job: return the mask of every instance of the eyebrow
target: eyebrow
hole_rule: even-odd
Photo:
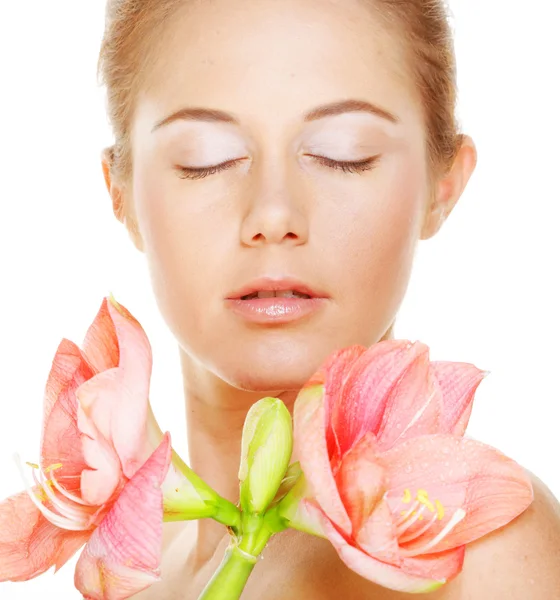
[[[304,122],[310,122],[323,118],[337,115],[349,112],[368,112],[386,120],[394,124],[400,123],[400,119],[395,115],[385,109],[366,101],[354,99],[350,99],[319,106],[305,114],[303,118]],[[196,107],[187,107],[179,110],[168,116],[156,123],[152,130],[152,132],[173,122],[181,120],[191,120],[211,122],[219,122],[240,125],[239,120],[233,115],[221,110]]]

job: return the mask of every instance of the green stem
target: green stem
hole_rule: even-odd
[[[227,550],[220,566],[199,597],[199,600],[234,600],[239,598],[256,563],[256,560],[250,559],[240,551],[237,546],[232,546]]]
[[[258,556],[263,550],[273,533],[264,527],[256,535],[247,537],[241,540],[232,536],[232,542],[228,548],[220,566],[202,592],[197,600],[238,600],[245,587],[249,577],[255,565],[258,561]]]

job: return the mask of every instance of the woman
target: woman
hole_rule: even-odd
[[[299,388],[334,349],[358,343],[367,346],[393,337],[393,323],[407,286],[417,242],[435,235],[458,201],[477,163],[473,139],[458,133],[454,113],[456,95],[453,48],[444,8],[440,0],[304,0],[264,1],[110,0],[100,62],[116,144],[103,153],[103,170],[116,217],[125,225],[135,246],[146,255],[159,309],[180,346],[188,422],[190,465],[223,496],[236,502],[241,428],[250,405],[265,395],[280,397],[291,410]],[[462,574],[429,597],[451,599],[560,598],[560,508],[544,484],[534,477],[535,500],[528,510],[507,526],[469,546]],[[288,530],[272,539],[250,580],[243,598],[306,598],[398,599],[407,595],[385,590],[349,571],[327,541]],[[166,524],[161,580],[136,598],[195,599],[218,566],[228,542],[226,529],[209,519],[191,523]]]

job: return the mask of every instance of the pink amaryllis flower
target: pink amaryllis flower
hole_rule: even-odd
[[[486,374],[470,364],[453,362],[430,362],[428,346],[403,340],[387,340],[367,348],[354,346],[335,352],[301,390],[294,407],[294,443],[308,487],[299,511],[320,527],[347,566],[369,580],[395,590],[417,593],[435,590],[462,570],[466,544],[508,523],[527,508],[534,498],[529,475],[521,466],[492,447],[463,437],[471,411],[475,390]]]
[[[31,464],[34,485],[0,503],[0,581],[24,581],[41,574],[54,565],[56,573],[86,542],[86,547],[78,562],[75,577],[76,587],[89,599],[124,599],[158,580],[162,533],[164,490],[171,487],[179,493],[179,474],[170,464],[172,453],[169,436],[161,433],[150,409],[148,395],[152,361],[150,344],[141,326],[128,310],[111,297],[109,302],[105,297],[95,320],[89,328],[81,349],[65,338],[58,347],[47,382],[44,400],[40,466]]]

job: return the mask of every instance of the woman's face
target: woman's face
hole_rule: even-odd
[[[196,363],[236,388],[258,391],[299,389],[332,350],[353,344],[370,345],[380,340],[392,323],[405,292],[428,198],[424,128],[420,105],[414,97],[413,86],[397,66],[403,62],[397,46],[358,2],[314,0],[263,1],[243,0],[190,3],[169,24],[158,60],[138,101],[132,131],[133,175],[129,208],[138,227],[160,311],[182,348]],[[255,321],[237,313],[228,297],[258,279],[294,278],[325,297],[306,313],[309,301],[299,300],[300,318]],[[395,120],[364,110],[306,119],[305,115],[323,106],[352,99],[368,102],[394,115]],[[190,107],[229,112],[237,122],[189,117],[176,112]],[[377,156],[369,170],[348,172],[328,166],[321,158],[356,162]],[[217,165],[231,160],[230,168],[198,179],[188,179],[180,167],[195,169]],[[276,300],[285,307],[295,300]]]

